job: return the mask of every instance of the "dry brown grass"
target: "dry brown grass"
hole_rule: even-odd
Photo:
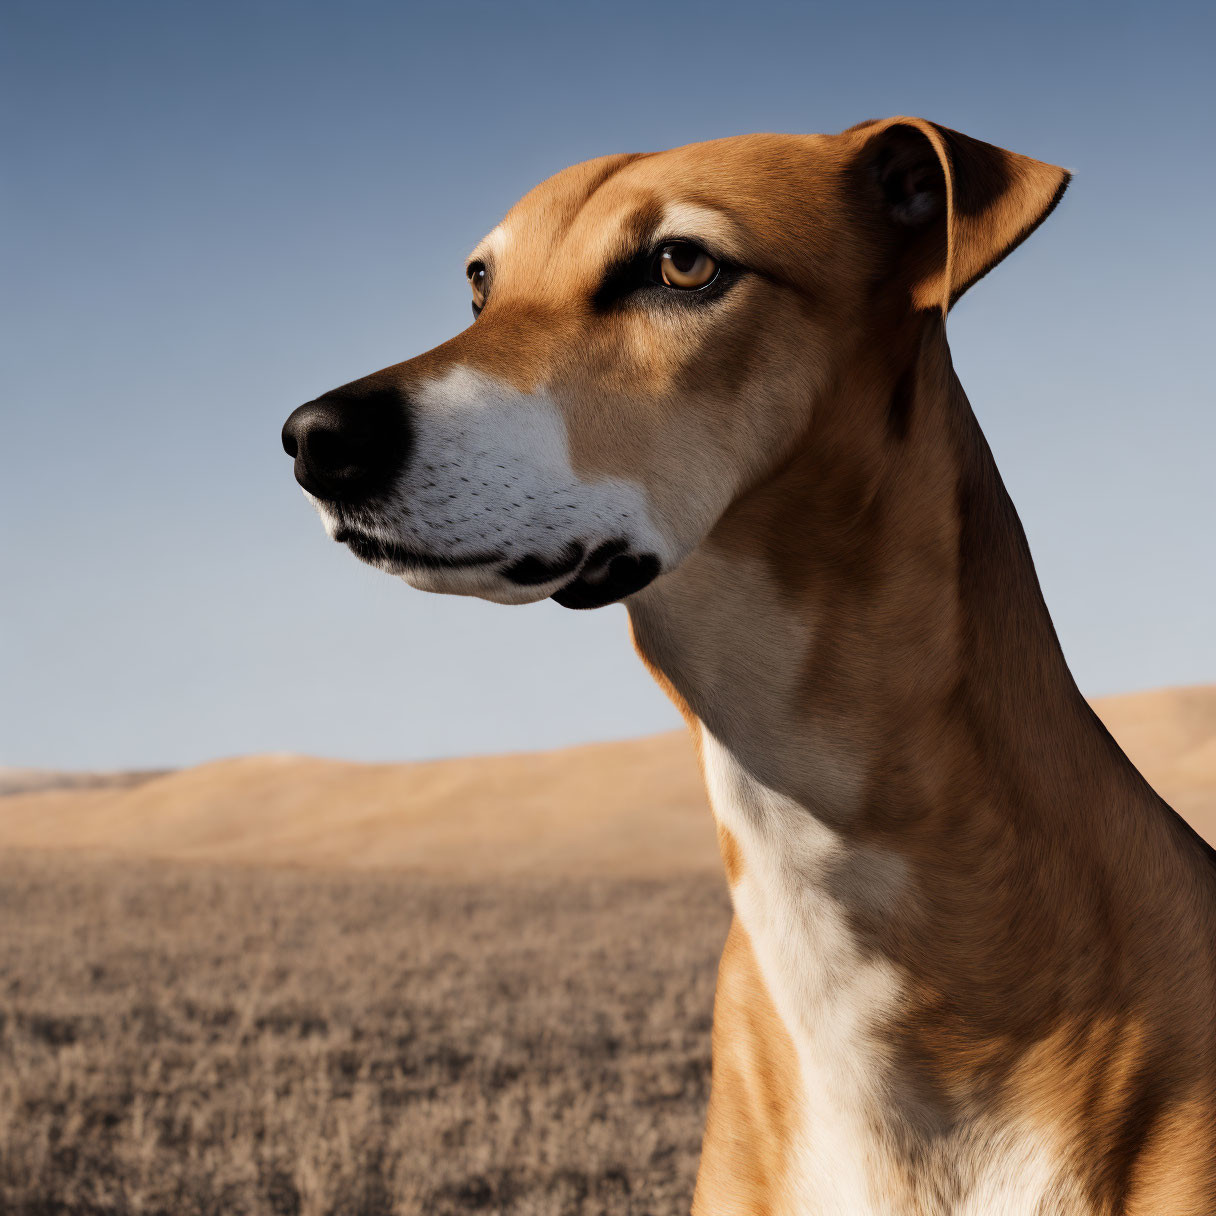
[[[712,825],[686,737],[673,735],[559,752],[393,767],[267,756],[209,764],[134,785],[15,794],[0,801],[0,971],[0,1216],[204,1215],[443,1216],[447,1213],[687,1213],[708,1086],[712,987],[729,914]],[[1096,707],[1145,773],[1202,834],[1216,840],[1216,686],[1107,699]]]
[[[95,861],[26,853],[0,862],[0,1207],[8,1216],[287,1213],[362,1216],[461,1213],[687,1213],[707,1095],[712,987],[729,911],[721,879],[686,875],[669,881],[528,879],[471,885],[418,877]]]

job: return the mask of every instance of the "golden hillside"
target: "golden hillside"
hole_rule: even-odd
[[[682,731],[627,742],[591,745],[550,752],[393,765],[366,765],[293,756],[260,756],[220,761],[156,777],[133,786],[21,793],[0,799],[0,848],[76,849],[166,859],[363,868],[406,868],[468,876],[538,873],[657,876],[717,869],[719,864],[712,827],[690,743]],[[1106,698],[1093,703],[1109,728],[1159,792],[1209,840],[1216,840],[1216,685]]]

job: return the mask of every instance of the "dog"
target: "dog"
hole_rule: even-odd
[[[624,601],[639,654],[687,720],[699,752],[735,910],[715,994],[712,1088],[693,1210],[697,1214],[1213,1214],[1216,1201],[1216,856],[1148,786],[1084,702],[1062,657],[1021,526],[952,365],[944,327],[950,306],[1039,226],[1064,195],[1069,173],[918,118],[896,117],[829,135],[745,135],[652,154],[607,156],[563,170],[523,198],[468,259],[474,324],[436,349],[327,393],[290,414],[282,441],[330,536],[363,560],[424,590],[587,609]]]

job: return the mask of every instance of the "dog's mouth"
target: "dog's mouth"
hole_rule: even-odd
[[[432,571],[474,569],[493,565],[503,560],[503,554],[491,551],[453,558],[425,553],[394,541],[387,541],[352,528],[342,527],[334,533],[333,540],[346,545],[356,557],[368,564],[397,573],[410,569],[416,569]]]
[[[661,564],[656,555],[634,552],[626,540],[617,538],[590,547],[580,542],[569,542],[555,558],[529,555],[512,560],[499,550],[476,552],[455,557],[429,553],[343,525],[332,534],[335,541],[345,544],[356,557],[380,570],[407,578],[412,574],[441,577],[445,573],[471,575],[506,584],[522,593],[520,599],[543,598],[547,587],[557,584],[547,595],[562,606],[573,609],[593,609],[619,601],[643,589],[660,574]],[[526,594],[530,589],[540,593],[532,598]]]

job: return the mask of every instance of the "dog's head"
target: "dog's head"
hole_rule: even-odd
[[[605,157],[566,169],[530,192],[475,249],[466,266],[476,320],[467,330],[426,354],[353,382],[295,410],[284,428],[283,443],[330,534],[363,559],[421,588],[520,604],[550,596],[569,607],[594,607],[624,598],[675,566],[702,541],[734,500],[781,464],[805,438],[818,402],[838,377],[841,361],[873,338],[878,320],[939,313],[1042,220],[1068,181],[1065,172],[914,119],[893,119],[830,136],[748,135],[646,155]]]

